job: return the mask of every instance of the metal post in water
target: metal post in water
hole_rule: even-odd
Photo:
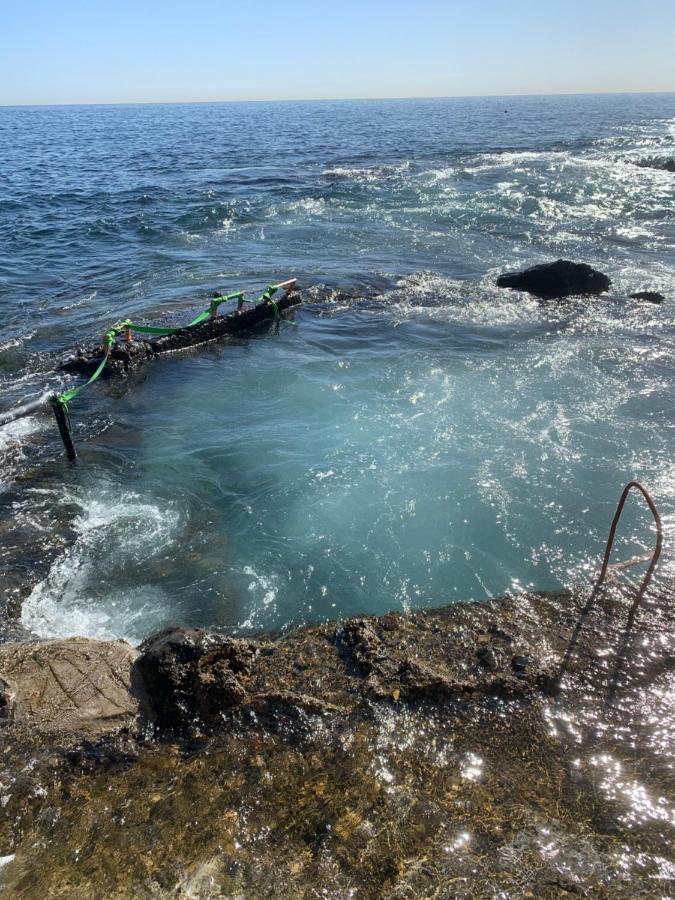
[[[52,395],[49,399],[58,427],[59,431],[68,459],[74,462],[77,456],[63,405],[58,400],[57,395]]]

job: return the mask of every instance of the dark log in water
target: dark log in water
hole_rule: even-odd
[[[42,411],[53,395],[51,392],[44,392],[41,396],[34,400],[21,405],[0,414],[0,427],[7,425],[19,419],[36,413]]]
[[[264,301],[248,308],[208,320],[196,327],[181,329],[176,333],[149,340],[135,338],[130,344],[121,339],[113,348],[104,374],[126,374],[162,354],[192,348],[221,339],[229,335],[245,332],[266,321],[273,320],[280,313],[299,305],[301,301],[297,293],[289,292],[274,303]],[[103,359],[103,344],[81,347],[59,367],[64,371],[91,376]]]

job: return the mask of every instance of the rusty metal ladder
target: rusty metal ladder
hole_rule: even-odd
[[[611,524],[600,573],[586,602],[578,618],[562,661],[558,676],[559,685],[569,666],[576,649],[582,628],[593,606],[598,593],[607,579],[608,573],[612,568],[616,569],[625,568],[638,562],[650,559],[649,565],[631,606],[628,616],[627,628],[631,628],[638,609],[650,584],[663,547],[663,529],[660,515],[652,498],[646,489],[637,481],[631,481],[624,487]],[[618,526],[626,501],[631,490],[636,490],[642,495],[653,516],[656,527],[656,543],[652,556],[640,557],[610,566],[610,560]],[[613,687],[609,690],[613,694]]]
[[[592,599],[596,596],[606,579],[609,570],[615,570],[629,567],[639,562],[650,560],[648,567],[634,601],[634,607],[639,606],[650,584],[663,547],[663,529],[660,515],[652,498],[647,490],[638,481],[630,481],[623,490],[612,521],[607,542],[601,570],[592,592]],[[652,515],[656,526],[656,542],[654,550],[651,556],[639,556],[627,561],[610,565],[610,560],[617,529],[628,495],[633,488],[642,495]]]

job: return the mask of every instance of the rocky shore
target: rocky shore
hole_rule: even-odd
[[[660,581],[637,610],[628,590],[608,589],[589,606],[587,593],[529,594],[402,615],[396,613],[304,628],[286,637],[242,641],[200,631],[167,630],[135,650],[123,642],[67,641],[8,644],[0,649],[4,710],[0,837],[1,874],[7,895],[21,897],[454,897],[667,896],[674,876],[672,787],[674,672],[672,583]]]

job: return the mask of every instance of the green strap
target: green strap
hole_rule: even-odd
[[[234,300],[244,300],[244,292],[239,291],[228,295],[220,295],[212,299],[209,307],[203,311],[192,321],[186,325],[177,328],[167,327],[138,325],[130,320],[126,320],[123,325],[139,333],[146,334],[166,335],[175,334],[198,325],[209,319],[211,315],[222,303]]]
[[[269,285],[265,290],[259,299],[262,302],[268,302],[273,308],[275,317],[278,321],[297,327],[297,323],[292,320],[285,318],[281,313],[279,309],[278,304],[273,298],[274,293],[279,289],[279,285]]]
[[[241,291],[226,295],[219,295],[213,298],[211,302],[209,312],[211,308],[217,308],[221,303],[233,300],[237,300],[243,302],[253,302],[245,299],[245,292]]]
[[[98,379],[104,370],[109,358],[112,347],[114,343],[114,338],[109,331],[106,335],[106,341],[107,347],[103,359],[96,370],[86,383],[58,395],[59,402],[66,404],[76,397],[83,389]]]
[[[107,331],[105,336],[106,348],[103,358],[96,370],[86,383],[76,387],[55,396],[56,402],[63,406],[69,431],[71,430],[71,421],[69,404],[83,389],[97,380],[104,370],[108,362],[111,350],[119,333],[116,328]]]
[[[244,303],[268,302],[272,305],[276,319],[295,326],[295,322],[284,318],[280,313],[277,302],[272,299],[273,295],[278,289],[279,285],[269,285],[258,300],[248,300],[242,290],[228,295],[219,295],[211,300],[210,307],[203,311],[192,321],[186,325],[178,328],[138,325],[127,319],[107,331],[104,339],[106,347],[103,358],[93,375],[83,384],[55,396],[55,401],[63,406],[69,430],[71,429],[71,421],[69,404],[83,389],[97,380],[101,375],[109,360],[111,351],[118,337],[127,328],[142,334],[167,335],[175,334],[201,324],[211,317],[212,313],[223,303],[234,300]]]

